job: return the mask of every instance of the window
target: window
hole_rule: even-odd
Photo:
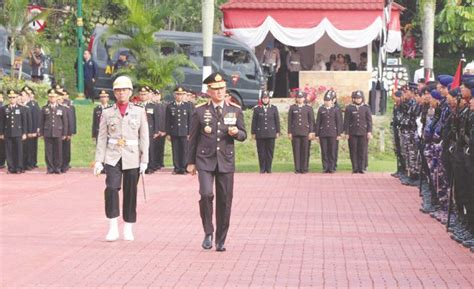
[[[223,63],[222,65],[223,69],[229,70],[232,72],[240,72],[240,74],[245,76],[250,79],[256,79],[256,65],[249,52],[244,50],[234,49],[225,49],[223,57]]]
[[[188,59],[195,63],[198,67],[202,67],[203,63],[203,50],[202,46],[187,44],[180,44],[181,52],[187,55]]]

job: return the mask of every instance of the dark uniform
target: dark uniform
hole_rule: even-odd
[[[68,112],[66,108],[56,103],[57,104],[49,104],[43,107],[42,110],[40,125],[40,135],[44,137],[45,147],[45,156],[47,167],[47,173],[51,174],[52,173],[60,174],[63,162],[62,143],[63,137],[67,137],[69,130],[67,116]],[[52,89],[47,92],[49,97],[57,96],[56,90]]]
[[[253,113],[251,133],[255,136],[256,140],[258,157],[259,161],[260,173],[271,173],[272,169],[272,162],[274,153],[275,141],[277,134],[280,134],[280,122],[278,109],[276,106],[269,104],[265,105],[263,104],[257,106],[253,109]]]
[[[25,108],[17,104],[9,104],[11,105],[4,106],[0,108],[0,136],[4,137],[6,158],[9,173],[22,173],[24,169],[23,166],[23,147],[22,140],[26,139],[27,129],[27,113]],[[15,98],[19,95],[14,91],[9,91],[8,96],[10,98]]]
[[[334,106],[331,102],[331,106],[327,107],[323,105],[318,109],[315,127],[315,134],[319,139],[321,150],[321,156],[323,168],[323,172],[328,173],[332,173],[336,171],[337,157],[337,138],[343,133],[343,124],[342,115],[339,109]],[[324,101],[328,101],[332,101],[335,96],[335,92],[329,89],[324,96]]]
[[[26,116],[26,137],[27,138],[22,141],[22,163],[21,167],[25,170],[29,170],[32,168],[28,167],[27,169],[27,161],[29,157],[28,143],[28,139],[33,133],[33,127],[32,118],[33,118],[31,109],[24,103],[18,102],[19,105],[23,110]],[[19,98],[21,97],[20,95]]]
[[[167,106],[165,103],[161,102],[162,103],[156,103],[157,108],[158,112],[159,124],[159,131],[163,134],[156,138],[155,141],[155,164],[153,165],[153,169],[158,170],[164,167],[164,157],[166,138],[165,131],[166,133],[166,114]]]
[[[62,143],[63,157],[61,172],[66,172],[70,169],[71,153],[71,144],[72,136],[77,133],[76,120],[76,114],[75,107],[70,99],[64,99],[62,105],[67,111],[68,130],[66,139],[64,139]],[[63,92],[66,93],[68,92]]]
[[[0,169],[4,168],[5,167],[5,163],[6,159],[5,150],[4,139],[0,138]],[[4,106],[3,104],[3,100],[0,100],[0,109]]]
[[[362,103],[358,105],[354,103],[346,107],[344,118],[344,131],[349,137],[349,147],[353,173],[363,173],[366,165],[366,159],[368,152],[368,134],[372,132],[372,119],[370,107],[366,104]],[[356,91],[352,93],[352,98],[363,98],[363,93],[360,91]]]
[[[41,113],[41,108],[36,100],[30,98],[30,101],[26,104],[29,108],[31,112],[31,134],[27,140],[27,144],[28,156],[26,160],[26,169],[37,168],[38,137]]]
[[[314,132],[314,113],[311,106],[304,104],[294,104],[290,106],[288,116],[288,132],[291,136],[295,169],[295,173],[304,173],[308,172],[309,158],[309,134]],[[305,93],[298,92],[297,98],[305,97]]]
[[[190,133],[189,131],[191,119],[191,107],[189,103],[182,101],[178,103],[174,101],[168,105],[166,109],[166,133],[171,136],[173,161],[174,169],[173,173],[178,174],[186,174],[186,158],[188,147],[188,137]],[[185,90],[181,87],[175,88],[175,93],[185,94]]]
[[[210,101],[196,107],[192,117],[189,144],[188,163],[195,166],[199,179],[199,191],[201,198],[199,202],[201,218],[205,235],[203,248],[208,249],[212,248],[212,237],[214,230],[213,221],[213,187],[215,178],[216,196],[216,251],[225,251],[224,245],[229,227],[233,194],[233,180],[235,168],[235,159],[234,140],[243,141],[247,138],[242,110],[235,104],[223,101],[221,107]],[[214,73],[203,81],[211,89],[217,90],[225,89],[225,81],[219,73]],[[229,128],[237,128],[237,133],[231,137],[228,132]]]
[[[156,168],[156,159],[157,157],[155,153],[156,151],[156,144],[157,144],[154,140],[154,135],[158,135],[160,126],[159,120],[159,108],[156,103],[150,102],[140,104],[144,107],[146,112],[149,132],[149,162],[150,166],[146,171],[147,174],[152,173]]]

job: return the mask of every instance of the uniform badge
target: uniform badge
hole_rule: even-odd
[[[18,109],[16,109],[15,112],[15,114],[20,114],[20,110]]]
[[[206,125],[204,129],[204,132],[210,134],[212,131],[212,129],[210,125],[209,126],[211,119],[212,121],[212,115],[209,110],[206,110],[204,114],[204,121]]]
[[[224,116],[224,124],[230,126],[235,126],[237,121],[237,117],[236,113],[230,112]]]
[[[62,110],[58,110],[56,113],[57,114],[55,115],[62,116],[63,112],[62,114]]]

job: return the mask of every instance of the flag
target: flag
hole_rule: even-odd
[[[464,61],[460,60],[458,65],[453,81],[451,85],[451,89],[454,89],[460,86],[461,85],[462,71],[462,62]]]

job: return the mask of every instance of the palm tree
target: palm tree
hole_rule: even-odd
[[[35,45],[42,41],[40,35],[30,28],[30,24],[34,21],[41,19],[45,19],[47,15],[47,12],[43,12],[36,16],[31,18],[28,17],[28,11],[27,7],[30,2],[27,0],[5,0],[3,6],[3,11],[0,15],[0,25],[3,25],[11,39],[9,48],[10,52],[11,66],[11,76],[14,77],[14,72],[15,58],[18,49],[20,65],[19,68],[18,79],[21,79],[22,71],[22,60],[29,54],[33,47]]]
[[[155,6],[144,6],[143,1],[137,0],[121,0],[121,4],[128,9],[128,13],[127,17],[114,26],[110,27],[107,33],[105,34],[104,39],[112,35],[123,35],[128,36],[111,48],[112,53],[119,48],[127,48],[137,61],[136,66],[128,70],[121,70],[116,74],[131,74],[137,79],[139,84],[157,87],[164,89],[174,84],[177,80],[181,80],[184,75],[178,68],[184,66],[196,67],[185,55],[179,54],[163,55],[161,47],[174,45],[171,43],[156,41],[155,34],[163,28],[165,16],[162,10]]]

